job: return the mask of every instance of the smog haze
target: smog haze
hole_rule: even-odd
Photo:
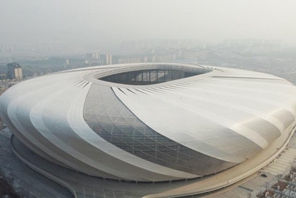
[[[296,33],[296,1],[292,0],[279,1],[277,0],[251,0],[247,1],[237,0],[162,0],[90,0],[86,1],[76,0],[28,0],[24,1],[10,0],[0,0],[0,22],[1,30],[0,43],[17,44],[30,44],[58,42],[86,44],[97,43],[102,43],[106,45],[109,43],[118,43],[124,40],[151,39],[197,39],[208,42],[219,42],[225,39],[234,39],[255,38],[274,39],[281,40],[282,44],[289,45],[295,45],[296,41],[295,37]]]

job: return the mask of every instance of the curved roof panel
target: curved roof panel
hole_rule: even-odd
[[[250,158],[281,136],[282,132],[295,120],[296,110],[296,87],[286,80],[267,74],[235,69],[183,64],[159,63],[132,64],[90,67],[60,72],[28,80],[13,86],[0,97],[1,116],[6,124],[20,140],[36,153],[60,165],[91,175],[120,180],[159,181],[193,178],[225,170]]]

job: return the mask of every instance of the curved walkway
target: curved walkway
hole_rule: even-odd
[[[64,168],[50,162],[37,155],[32,152],[16,138],[12,137],[11,142],[12,148],[15,153],[23,162],[36,171],[53,180],[67,188],[77,197],[100,198],[100,197],[109,198],[109,197],[116,198],[135,198],[142,197],[146,198],[167,197],[178,197],[202,194],[221,189],[231,185],[248,177],[257,172],[272,161],[284,150],[295,130],[295,122],[283,133],[284,134],[269,146],[254,157],[235,167],[211,177],[207,177],[202,179],[198,179],[187,181],[183,181],[168,183],[143,183],[121,182],[93,177]]]
[[[259,153],[254,157],[239,165],[226,171],[221,172],[214,177],[210,177],[199,182],[198,182],[168,191],[162,193],[145,196],[144,198],[172,197],[177,197],[194,195],[201,194],[221,189],[234,184],[250,176],[258,171],[267,165],[275,159],[286,147],[295,131],[295,122],[289,126],[284,133],[283,133],[281,137],[276,140],[265,149]]]
[[[0,172],[7,180],[11,182],[12,185],[16,192],[24,197],[37,198],[42,198],[40,197],[49,198],[71,198],[73,197],[72,193],[62,186],[38,173],[37,173],[20,161],[12,151],[10,142],[11,138],[11,132],[6,128],[0,131]]]
[[[52,163],[37,155],[30,150],[21,142],[14,136],[13,136],[11,140],[12,149],[15,153],[18,158],[27,165],[31,168],[43,175],[53,180],[67,188],[71,191],[74,189],[75,193],[73,193],[75,197],[88,198],[112,198],[137,198],[142,197],[148,194],[157,193],[180,187],[196,182],[197,180],[184,181],[168,183],[169,182],[161,183],[143,183],[121,182],[113,180],[106,180],[99,178],[86,175],[57,165]]]

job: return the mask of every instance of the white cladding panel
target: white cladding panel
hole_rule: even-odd
[[[114,83],[98,80],[97,76],[117,73],[152,68],[156,68],[160,65],[169,68],[170,64],[136,64],[130,65],[101,66],[72,70],[44,76],[25,81],[12,87],[0,97],[1,117],[15,135],[38,154],[45,153],[51,161],[55,160],[60,164],[91,175],[117,179],[144,181],[158,181],[197,177],[203,175],[202,167],[195,172],[191,172],[179,165],[166,165],[152,160],[147,160],[142,157],[115,145],[100,134],[102,129],[96,130],[86,118],[85,112],[101,109],[97,106],[88,106],[86,102],[97,99],[88,97],[97,95],[94,91],[101,90],[102,97],[108,88],[113,91],[108,100],[115,100],[124,107],[144,125],[160,137],[168,139],[178,145],[188,149],[201,157],[205,166],[207,157],[210,162],[215,163],[210,171],[215,170],[215,166],[223,166],[222,170],[242,162],[266,147],[281,135],[284,130],[295,120],[296,110],[296,88],[286,80],[271,75],[255,72],[225,68],[211,68],[210,72],[182,79],[151,85],[130,85]],[[172,64],[176,67],[203,68],[199,66],[180,64]]]

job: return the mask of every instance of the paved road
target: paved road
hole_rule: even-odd
[[[261,172],[264,172],[269,177],[263,177],[259,175],[261,174],[257,174],[249,180],[237,185],[230,189],[226,189],[225,192],[221,192],[209,197],[213,198],[230,198],[247,197],[251,195],[252,198],[256,196],[259,192],[264,192],[266,189],[267,184],[269,187],[276,183],[277,183],[276,175],[280,174],[284,175],[288,174],[292,164],[296,165],[295,164],[296,152],[296,134],[294,134],[291,139],[287,147],[288,149],[279,157],[272,163],[265,167]],[[295,184],[296,186],[296,179]],[[296,191],[295,194],[296,196]]]

